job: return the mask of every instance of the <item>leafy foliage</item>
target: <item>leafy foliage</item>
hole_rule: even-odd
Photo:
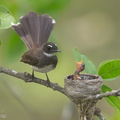
[[[76,49],[78,48],[74,48],[73,51],[74,56],[76,60],[77,62],[78,60],[78,62],[82,60],[85,64],[85,69],[86,73],[91,74],[96,74],[96,68],[94,64],[91,62],[93,61],[91,61],[84,55],[80,54],[78,50]]]
[[[108,102],[108,103],[114,107],[119,111],[120,111],[120,101],[119,97],[115,96],[110,96],[105,98]],[[108,91],[112,91],[112,89],[105,85],[103,85],[102,88],[102,92],[104,93]]]
[[[117,60],[109,60],[101,63],[98,68],[98,75],[100,75],[103,79],[110,80],[114,80],[114,78],[118,77],[120,74],[120,59],[115,59]],[[96,74],[96,68],[94,64],[84,55],[80,54],[76,48],[74,48],[73,51],[74,56],[77,61],[79,61],[83,60],[84,64],[85,62],[86,67],[85,69],[86,73],[92,74]],[[120,111],[120,101],[119,97],[115,96],[108,96],[110,97],[106,97],[106,99],[110,105],[114,107],[118,110]],[[103,85],[102,88],[102,92],[104,93],[108,91],[112,91],[112,89],[105,85]]]
[[[11,27],[11,23],[14,23],[15,21],[14,17],[11,15],[10,11],[6,9],[6,8],[1,5],[0,6],[0,29],[6,29],[10,27]]]
[[[114,78],[120,75],[120,59],[115,59],[117,60],[109,60],[101,63],[98,68],[98,75],[99,75],[104,79],[109,79]]]

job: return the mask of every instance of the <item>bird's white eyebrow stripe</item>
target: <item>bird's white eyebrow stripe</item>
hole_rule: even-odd
[[[54,46],[50,45],[46,45],[52,48]]]

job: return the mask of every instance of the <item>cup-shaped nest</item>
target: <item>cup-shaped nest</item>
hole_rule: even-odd
[[[102,78],[100,76],[96,75],[84,74],[80,74],[80,75],[77,80],[72,79],[74,78],[73,76],[75,75],[69,75],[65,78],[64,83],[64,87],[66,92],[69,98],[74,100],[75,99],[77,100],[78,98],[78,101],[85,97],[89,95],[95,95],[100,93],[102,84]]]

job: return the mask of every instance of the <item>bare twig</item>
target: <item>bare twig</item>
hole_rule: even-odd
[[[25,72],[25,73],[16,72],[16,71],[5,68],[4,69],[1,65],[0,67],[0,73],[4,73],[14,77],[19,78],[24,81],[27,82],[34,82],[48,87],[56,91],[60,92],[65,95],[66,95],[66,93],[64,89],[65,88],[63,88],[56,83],[53,83],[51,81],[49,87],[48,84],[46,80],[41,79],[34,77],[32,80],[32,76],[28,73]]]
[[[102,114],[99,112],[101,112],[99,108],[95,108],[95,110],[94,115],[95,115],[101,120],[106,120]]]
[[[100,113],[96,114],[95,115],[101,120],[106,120],[102,114]]]
[[[120,96],[120,89],[116,90],[113,90],[105,93],[94,95],[91,96],[91,95],[86,98],[85,100],[96,100],[104,98],[103,97],[116,96]]]

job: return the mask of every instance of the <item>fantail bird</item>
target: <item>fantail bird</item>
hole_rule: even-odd
[[[34,78],[34,71],[41,72],[41,73],[45,73],[47,78],[47,81],[50,83],[47,73],[52,70],[55,69],[56,66],[58,61],[57,57],[55,53],[60,51],[57,46],[57,45],[51,42],[47,42],[50,35],[53,29],[55,24],[55,20],[50,17],[49,15],[45,14],[38,15],[34,12],[29,12],[28,14],[21,17],[20,19],[20,23],[16,24],[13,24],[12,27],[15,31],[17,33],[28,48],[29,50],[23,54],[21,61],[22,62],[23,62],[30,65],[31,66],[33,70],[32,75]]]

